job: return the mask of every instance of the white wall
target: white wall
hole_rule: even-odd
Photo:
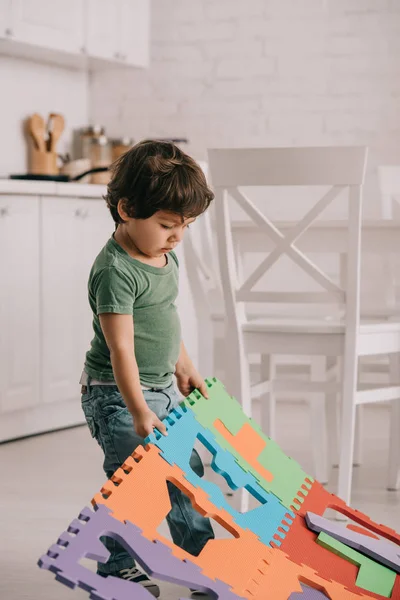
[[[152,0],[152,63],[149,71],[123,70],[96,74],[91,82],[90,111],[95,121],[103,122],[110,132],[131,134],[137,140],[147,136],[186,136],[191,140],[189,150],[196,158],[205,159],[207,146],[346,144],[366,144],[370,146],[369,170],[366,193],[366,213],[375,211],[377,191],[375,168],[377,163],[400,162],[400,0],[247,0]]]
[[[1,108],[0,115],[1,147],[0,174],[1,178],[12,173],[25,173],[27,169],[27,146],[23,130],[23,122],[27,117],[35,112],[40,113],[47,120],[48,112],[59,112],[64,115],[66,122],[66,128],[60,140],[57,150],[62,153],[68,150],[71,140],[72,129],[85,125],[88,121],[88,78],[86,73],[79,71],[6,56],[0,56],[0,79],[1,83],[0,104]]]

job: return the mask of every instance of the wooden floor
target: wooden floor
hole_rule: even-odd
[[[60,600],[88,598],[88,594],[82,590],[72,591],[55,580],[53,574],[39,569],[36,565],[38,559],[47,549],[100,488],[104,481],[101,450],[91,438],[85,426],[57,432],[0,446],[0,470],[2,477],[1,503],[0,598],[6,600]],[[364,439],[365,454],[363,464],[355,469],[352,506],[365,512],[375,520],[400,530],[400,492],[387,492],[385,488],[386,479],[388,424],[388,411],[384,408],[368,407],[365,414]],[[307,409],[305,405],[283,403],[278,406],[278,430],[277,439],[286,453],[298,460],[307,472],[312,473],[311,451],[309,445],[310,433]],[[185,596],[186,589],[175,585],[161,582],[162,600],[175,600]],[[205,476],[216,482],[222,482],[221,477],[208,468]],[[335,491],[337,472],[333,469],[329,490]],[[225,531],[214,522],[216,535],[225,536]],[[163,534],[169,535],[165,521],[159,529]],[[235,494],[230,500],[234,506],[238,499]]]

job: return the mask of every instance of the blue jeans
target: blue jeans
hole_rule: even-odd
[[[111,477],[138,445],[143,445],[144,439],[137,435],[134,428],[133,419],[125,404],[117,386],[90,385],[90,378],[82,396],[82,406],[91,435],[96,439],[104,453],[103,467],[107,477]],[[174,543],[196,557],[209,540],[214,538],[214,533],[209,519],[204,517],[194,509],[189,498],[171,483],[167,482],[171,505],[171,510],[166,519]],[[150,409],[162,420],[182,401],[172,383],[170,386],[162,390],[158,389],[144,390],[144,397]],[[103,575],[114,574],[119,570],[135,566],[135,561],[122,546],[110,538],[101,538],[111,554],[106,564],[98,563],[98,573]],[[191,468],[201,478],[204,474],[204,468],[197,451],[193,449],[190,461]]]

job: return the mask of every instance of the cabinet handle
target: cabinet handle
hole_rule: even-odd
[[[8,28],[6,28],[5,31],[5,35],[9,37],[12,37],[13,36],[13,32],[12,29]]]
[[[7,207],[1,207],[0,210],[0,217],[4,217],[9,215],[9,208]]]
[[[87,52],[87,50],[85,46],[83,46],[80,48],[80,52],[83,54],[86,54]]]
[[[88,214],[88,210],[84,210],[79,208],[75,210],[75,216],[77,217],[84,218],[82,219],[87,218]]]
[[[114,55],[115,58],[117,59],[121,58],[121,56],[119,52],[115,52]]]

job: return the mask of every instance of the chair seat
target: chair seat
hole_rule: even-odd
[[[345,323],[343,320],[327,317],[323,319],[301,318],[290,317],[285,318],[267,318],[255,319],[248,322],[243,326],[243,331],[251,333],[282,333],[286,334],[290,333],[297,334],[345,334]],[[368,320],[360,322],[359,335],[367,334],[382,333],[400,333],[400,322],[380,322]]]

